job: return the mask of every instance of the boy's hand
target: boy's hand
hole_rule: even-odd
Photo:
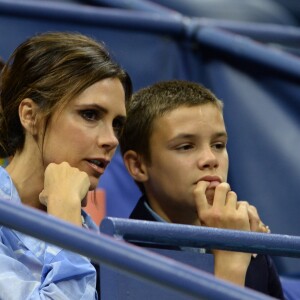
[[[197,213],[199,218],[202,225],[210,227],[229,229],[244,230],[250,231],[250,223],[248,213],[248,206],[245,201],[238,204],[237,197],[236,193],[230,190],[229,184],[224,182],[219,184],[215,189],[213,203],[209,204],[205,194],[206,190],[210,183],[205,181],[200,181],[197,185],[194,193],[196,204]]]

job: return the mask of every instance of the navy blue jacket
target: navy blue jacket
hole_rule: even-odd
[[[273,262],[270,256],[266,255],[260,255],[260,254],[255,257],[257,258],[252,258],[249,266],[247,271],[246,278],[245,286],[252,289],[263,293],[276,298],[285,300],[283,293],[281,283],[277,271]],[[139,200],[131,214],[129,218],[132,219],[150,221],[156,221],[144,204],[146,200],[145,196],[142,196]]]

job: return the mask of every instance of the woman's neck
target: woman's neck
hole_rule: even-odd
[[[30,155],[25,150],[20,153],[16,153],[6,168],[7,171],[11,177],[14,184],[19,194],[21,200],[24,204],[43,210],[46,208],[39,202],[39,193],[43,190],[44,184],[44,168],[37,156]]]

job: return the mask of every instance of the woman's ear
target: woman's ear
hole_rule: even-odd
[[[26,98],[21,101],[21,102],[19,106],[19,115],[20,121],[25,130],[30,133],[34,136],[38,133],[37,126],[37,117],[38,107],[36,103],[31,99],[30,98]]]
[[[141,156],[134,151],[132,150],[127,150],[123,156],[123,159],[126,167],[128,171],[135,181],[140,182],[144,182],[148,180],[147,168],[146,165]]]

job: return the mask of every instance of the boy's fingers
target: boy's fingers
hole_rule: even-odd
[[[248,214],[250,223],[251,231],[255,231],[253,232],[259,231],[259,225],[261,221],[257,211],[255,207],[251,205],[249,205],[248,208]]]
[[[227,193],[226,204],[229,208],[236,209],[237,209],[237,194],[234,192],[232,191],[230,191]]]
[[[199,181],[196,186],[195,190],[194,191],[194,196],[196,204],[197,209],[199,210],[207,208],[208,204],[209,206],[206,196],[206,190],[210,183],[206,181]]]
[[[228,183],[224,182],[221,182],[215,189],[215,194],[213,204],[214,207],[224,207],[226,203],[227,199],[228,192],[230,191],[230,186]]]

